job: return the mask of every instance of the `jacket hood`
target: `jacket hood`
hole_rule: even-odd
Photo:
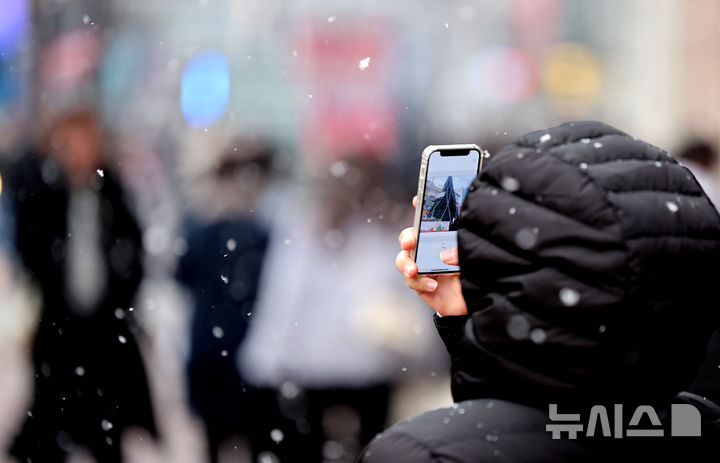
[[[641,400],[670,397],[689,385],[704,355],[707,341],[719,318],[714,281],[720,260],[720,217],[691,173],[666,152],[598,121],[574,122],[525,135],[492,157],[471,186],[462,210],[458,236],[462,286],[471,319],[465,329],[459,356],[471,349],[474,353],[453,369],[453,389],[456,400],[484,395],[523,395],[530,391],[543,397],[586,397],[594,400],[635,397]]]

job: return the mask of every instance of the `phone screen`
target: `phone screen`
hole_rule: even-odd
[[[446,273],[459,271],[459,267],[445,264],[440,258],[440,252],[457,246],[457,226],[460,213],[468,188],[477,175],[480,156],[478,150],[436,150],[429,155],[422,203],[417,206],[422,207],[416,254],[415,258],[419,273]]]

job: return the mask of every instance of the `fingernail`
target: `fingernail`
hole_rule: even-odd
[[[409,274],[412,268],[410,265],[406,265],[404,268],[404,275],[408,277],[409,277]]]
[[[440,253],[440,256],[442,260],[446,260],[451,257],[451,250],[445,250]]]
[[[433,281],[428,282],[426,285],[427,291],[434,291],[437,287],[437,282],[433,280]]]

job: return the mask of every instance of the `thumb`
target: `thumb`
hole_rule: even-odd
[[[446,264],[451,265],[455,265],[455,266],[459,265],[458,250],[459,248],[455,247],[441,252],[440,255],[441,260]]]

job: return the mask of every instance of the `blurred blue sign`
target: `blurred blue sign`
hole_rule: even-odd
[[[181,84],[181,106],[183,115],[187,123],[194,127],[208,127],[221,119],[226,110],[230,95],[230,74],[228,61],[224,54],[216,50],[207,50],[197,54],[188,62],[183,70]]]
[[[29,18],[28,4],[27,0],[2,0],[2,13],[0,13],[0,52],[5,53],[13,50],[28,26]]]

